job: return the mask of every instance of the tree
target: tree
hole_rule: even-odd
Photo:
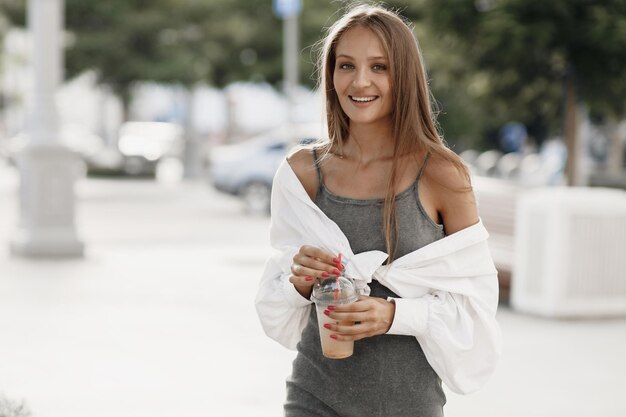
[[[573,118],[580,101],[588,104],[593,114],[622,119],[626,116],[626,80],[622,66],[626,59],[626,2],[622,0],[579,0],[575,1],[557,0],[546,2],[542,0],[481,0],[474,2],[458,0],[425,0],[422,4],[430,26],[442,32],[448,43],[457,47],[450,49],[462,54],[468,66],[470,78],[482,85],[479,93],[482,103],[498,121],[514,116],[529,124],[537,125],[547,130],[558,130],[553,121],[562,116],[563,128],[570,153],[568,160],[568,178],[572,183],[574,175],[576,125]]]
[[[69,79],[90,69],[96,70],[99,82],[108,86],[119,96],[126,111],[130,95],[130,89],[133,83],[138,80],[137,75],[149,69],[154,62],[155,43],[153,35],[156,28],[164,25],[166,19],[149,10],[141,7],[142,1],[113,0],[105,2],[93,2],[82,0],[65,0],[65,20],[68,33],[65,58],[65,76]],[[1,0],[2,12],[15,26],[26,26],[26,0]],[[155,0],[154,4],[163,2]]]
[[[271,0],[109,0],[102,2],[83,0],[65,0],[65,18],[69,39],[66,51],[66,77],[71,78],[87,70],[95,70],[100,83],[108,86],[121,98],[125,109],[129,101],[133,85],[141,80],[182,85],[188,87],[198,82],[204,82],[219,87],[238,80],[265,81],[277,86],[282,79],[282,37],[280,20],[273,15]],[[320,36],[320,29],[335,9],[335,3],[305,2],[308,18],[302,20],[302,45],[312,45]],[[24,25],[25,0],[0,0],[1,11],[15,24]],[[301,69],[303,82],[309,85],[315,84],[311,76],[312,61],[303,53]]]

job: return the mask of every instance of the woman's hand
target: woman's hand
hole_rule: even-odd
[[[340,257],[316,247],[306,245],[301,247],[299,251],[293,258],[293,263],[291,267],[292,276],[288,279],[303,297],[310,298],[312,287],[315,282],[315,278],[325,278],[331,275],[340,275],[339,268],[343,269]]]
[[[340,341],[358,340],[364,338],[387,333],[392,325],[395,313],[395,304],[382,298],[364,296],[360,296],[358,300],[352,304],[329,306],[324,313],[331,318],[340,322],[340,323],[355,322],[355,324],[328,324],[324,326],[333,332],[330,337]]]

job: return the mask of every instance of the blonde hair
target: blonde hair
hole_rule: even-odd
[[[384,203],[383,224],[386,247],[390,257],[389,262],[394,259],[398,236],[398,228],[395,198],[400,157],[424,151],[449,161],[469,180],[469,174],[466,167],[457,155],[447,148],[437,129],[436,117],[431,104],[431,96],[419,46],[410,24],[399,15],[380,6],[363,4],[355,7],[344,15],[329,28],[321,46],[318,62],[319,87],[325,96],[328,134],[329,140],[323,148],[327,154],[332,152],[343,154],[343,146],[349,135],[349,117],[343,112],[334,88],[333,77],[336,61],[335,55],[337,45],[342,35],[352,28],[359,27],[367,28],[377,35],[388,56],[392,97],[392,133],[394,140],[392,167]]]

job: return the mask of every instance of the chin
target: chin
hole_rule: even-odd
[[[391,123],[389,116],[376,116],[354,115],[350,115],[348,112],[347,115],[351,123],[360,124],[372,124],[387,123]]]

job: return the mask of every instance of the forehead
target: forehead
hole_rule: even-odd
[[[358,26],[348,30],[340,37],[335,50],[335,55],[346,55],[354,57],[358,56],[375,57],[387,57],[387,54],[379,38],[372,30],[365,27]]]

